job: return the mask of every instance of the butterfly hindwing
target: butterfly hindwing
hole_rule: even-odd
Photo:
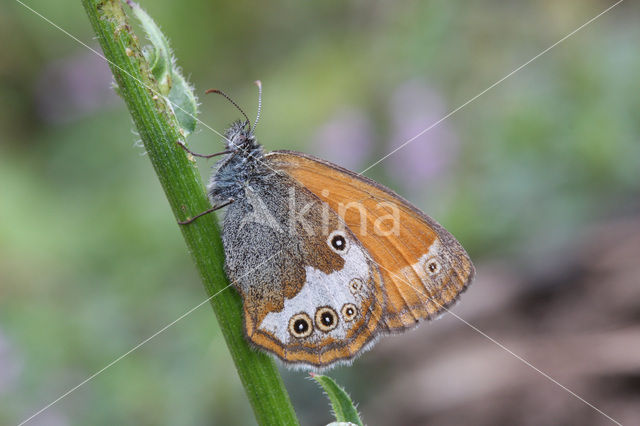
[[[227,257],[225,265],[227,274],[243,298],[245,331],[251,342],[283,359],[286,363],[323,367],[338,361],[351,359],[373,340],[379,329],[384,305],[381,274],[365,249],[339,216],[317,197],[285,173],[273,173],[249,183],[245,190],[245,196],[228,206],[224,224],[223,240]]]

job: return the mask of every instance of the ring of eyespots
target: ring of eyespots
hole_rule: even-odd
[[[344,253],[348,250],[349,245],[344,232],[340,231],[334,231],[328,236],[327,242],[330,248],[335,252],[339,254]]]
[[[344,321],[349,322],[356,318],[358,312],[357,308],[354,304],[348,303],[344,305],[343,306],[341,310],[341,311]]]
[[[337,314],[331,307],[325,306],[317,309],[315,316],[315,324],[317,328],[324,332],[328,332],[336,328],[338,324],[339,319]]]
[[[439,262],[434,258],[429,258],[425,263],[425,267],[424,265],[425,271],[426,273],[432,276],[437,275],[441,270],[441,266]]]
[[[313,331],[313,325],[310,317],[305,313],[299,313],[290,317],[289,326],[289,331],[292,336],[296,338],[302,338],[307,337],[311,335]]]

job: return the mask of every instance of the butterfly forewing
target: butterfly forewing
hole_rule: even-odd
[[[325,161],[304,154],[288,151],[276,151],[268,154],[265,158],[274,169],[283,171],[332,208],[344,221],[377,265],[382,278],[385,304],[384,309],[384,319],[380,326],[390,331],[411,327],[419,320],[436,316],[454,302],[470,283],[474,274],[474,267],[467,253],[452,235],[432,219],[392,191],[375,182]]]

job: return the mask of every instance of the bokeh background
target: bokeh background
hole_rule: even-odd
[[[615,419],[626,424],[640,424],[640,46],[640,5],[628,0],[366,173],[404,195],[448,228],[465,245],[477,265],[478,279],[453,310],[485,335],[450,315],[401,336],[387,337],[350,367],[336,368],[329,374],[349,390],[369,425],[612,424],[609,420],[487,338],[496,340]],[[159,185],[122,101],[111,91],[111,75],[104,61],[14,0],[2,0],[0,12],[0,424],[16,424],[206,298]],[[273,2],[191,0],[142,2],[170,38],[180,65],[200,93],[211,87],[224,89],[253,116],[257,99],[254,79],[264,83],[263,116],[256,133],[267,149],[297,149],[326,158],[359,172],[611,5],[613,1],[369,1]],[[205,305],[34,419],[33,425],[135,424],[154,425],[253,424],[252,414],[210,308]],[[324,394],[304,373],[282,371],[303,425],[324,425],[332,419]],[[79,1],[24,0],[30,6],[90,46],[98,47]],[[221,132],[238,113],[220,97],[201,97],[201,119]],[[222,139],[203,127],[189,141],[199,153],[220,150]],[[202,174],[208,175],[210,164],[202,162]]]

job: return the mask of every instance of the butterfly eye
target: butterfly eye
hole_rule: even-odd
[[[313,327],[311,322],[311,318],[305,313],[300,313],[291,317],[289,324],[289,331],[291,335],[297,338],[301,338],[308,337],[313,331]]]
[[[430,275],[435,275],[439,273],[441,269],[440,263],[435,259],[431,258],[432,259],[428,259],[425,263],[425,271]]]
[[[341,313],[345,321],[349,322],[353,320],[356,317],[357,313],[357,308],[354,304],[348,303],[342,307]]]
[[[337,253],[345,253],[348,248],[348,242],[343,232],[337,231],[333,231],[330,235],[327,241],[332,250]]]
[[[316,311],[315,320],[316,325],[320,330],[324,332],[328,332],[336,328],[338,321],[338,317],[336,313],[332,308],[328,307],[321,307]]]

